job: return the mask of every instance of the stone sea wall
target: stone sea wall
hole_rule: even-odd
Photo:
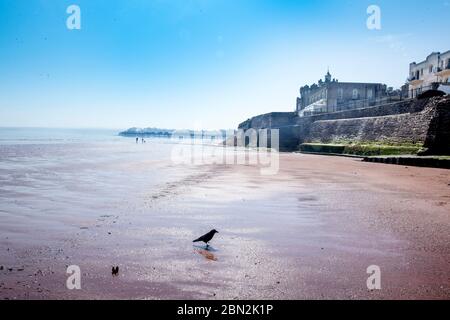
[[[450,96],[448,95],[442,99],[438,99],[431,102],[434,113],[430,123],[424,145],[424,147],[428,149],[428,154],[450,155]]]
[[[299,145],[303,143],[332,143],[353,142],[399,144],[414,144],[423,145],[431,154],[450,154],[450,96],[439,98],[434,98],[419,100],[408,100],[396,103],[362,109],[352,110],[300,118],[294,113],[274,113],[255,117],[241,124],[239,128],[244,130],[253,129],[262,129],[271,128],[280,130],[280,150],[285,151],[294,151],[299,149]]]
[[[314,122],[311,126],[310,132],[302,138],[303,142],[335,143],[352,141],[357,143],[364,142],[377,142],[385,144],[422,144],[425,142],[430,124],[434,114],[433,109],[427,109],[421,112],[410,114],[405,114],[385,116],[348,119],[330,120],[322,120]]]
[[[293,112],[288,112],[282,113],[271,113],[257,116],[248,120],[244,122],[239,125],[239,129],[247,130],[250,129],[259,129],[278,128],[286,126],[290,126],[294,124],[297,117],[297,114]]]

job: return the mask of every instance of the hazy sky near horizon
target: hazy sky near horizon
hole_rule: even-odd
[[[128,128],[134,126],[172,128],[203,128],[207,129],[234,128],[241,122],[252,116],[273,111],[293,111],[300,86],[313,83],[324,76],[328,67],[333,76],[342,81],[381,82],[394,87],[400,87],[407,79],[409,62],[422,61],[431,51],[450,51],[448,24],[450,20],[450,0],[384,0],[380,1],[352,0],[303,1],[281,0],[0,0],[0,126]],[[382,30],[367,30],[367,7],[372,4],[381,6]],[[66,26],[67,8],[71,3],[81,7],[81,30],[68,30]]]

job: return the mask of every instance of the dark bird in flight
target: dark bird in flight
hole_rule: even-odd
[[[210,242],[216,233],[220,233],[217,230],[213,229],[208,233],[193,241],[194,243],[197,242],[204,242],[207,246],[208,248],[209,244],[208,243]]]

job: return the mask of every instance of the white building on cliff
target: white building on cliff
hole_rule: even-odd
[[[450,84],[450,50],[444,53],[436,52],[431,53],[426,59],[426,60],[419,63],[414,62],[410,64],[408,81],[409,87],[409,97],[414,98],[426,91],[433,89],[441,89],[439,85],[446,84]],[[447,89],[443,89],[444,92]]]

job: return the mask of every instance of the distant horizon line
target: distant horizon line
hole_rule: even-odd
[[[207,131],[228,130],[236,130],[236,128],[220,129],[210,129],[204,128],[200,129],[178,128],[169,129],[149,126],[141,127],[136,126],[125,128],[98,127],[54,127],[32,126],[1,126],[0,124],[0,129],[50,129],[59,130],[63,129],[68,130],[110,130],[125,131],[134,128],[145,129],[150,128],[164,130],[168,130],[179,131],[188,130],[197,131],[202,130]]]

